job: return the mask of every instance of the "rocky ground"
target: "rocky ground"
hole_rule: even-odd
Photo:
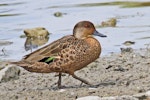
[[[90,86],[83,84],[80,86],[81,82],[75,79],[68,75],[64,74],[63,73],[62,81],[63,89],[57,89],[57,87],[56,83],[58,79],[57,74],[53,73],[46,74],[32,73],[20,68],[20,74],[18,73],[15,74],[19,74],[19,78],[12,79],[12,77],[10,81],[1,81],[0,86],[0,100],[77,100],[88,100],[86,99],[95,100],[150,100],[150,49],[148,48],[138,50],[134,50],[130,48],[128,49],[122,49],[122,53],[113,53],[107,56],[102,57],[98,59],[94,62],[89,65],[85,68],[81,70],[76,72],[76,76],[77,75],[87,80],[94,85]],[[2,66],[4,62],[1,61],[0,64]],[[95,96],[90,99],[92,97],[87,97],[88,96]],[[1,68],[1,72],[3,69],[5,68]],[[86,97],[86,98],[80,98],[82,97]]]

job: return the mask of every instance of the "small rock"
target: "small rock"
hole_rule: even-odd
[[[72,96],[76,94],[72,91],[73,92],[70,92],[71,97]]]
[[[135,97],[139,99],[140,100],[149,100],[150,98],[150,91],[145,92],[147,93],[140,93],[133,95]]]
[[[1,70],[0,71],[0,82],[5,82],[9,81],[13,79],[18,79],[19,77],[20,69],[16,66],[9,65],[7,66]]]
[[[133,49],[129,47],[130,48],[119,48],[121,49],[121,53],[127,53],[125,52],[132,53],[133,51]]]
[[[116,98],[114,97],[102,97],[102,98],[98,100],[116,100]]]
[[[87,88],[90,90],[96,90],[98,88],[89,87],[91,88]]]
[[[129,46],[135,44],[135,42],[131,41],[126,41],[123,43],[125,46]]]
[[[62,92],[67,91],[65,89],[61,89],[57,92]]]
[[[107,21],[103,21],[101,24],[102,27],[115,27],[117,22],[116,18],[112,18]]]
[[[123,72],[127,70],[125,69],[124,68],[120,66],[116,66],[114,69],[114,71],[119,71]]]
[[[115,100],[140,100],[132,96],[128,95],[125,95],[121,96],[117,96]]]
[[[60,12],[55,12],[54,15],[56,17],[61,17],[63,14]]]
[[[75,100],[101,100],[99,96],[88,96],[84,97],[81,97]]]
[[[147,90],[146,95],[150,97],[150,91],[148,91]]]
[[[139,93],[135,95],[132,95],[140,100],[147,100],[148,96],[147,97],[146,93]]]
[[[57,12],[55,12],[54,15],[56,17],[61,17],[67,13]]]
[[[120,96],[108,97],[103,97],[98,100],[138,100],[138,99],[132,96],[126,95],[122,95],[124,96]]]
[[[45,28],[41,27],[36,27],[38,28],[26,29],[25,28],[24,32],[27,37],[34,38],[43,38],[48,37],[49,33]]]

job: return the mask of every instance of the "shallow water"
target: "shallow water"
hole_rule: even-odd
[[[103,48],[102,55],[106,55],[112,52],[119,52],[121,47],[128,47],[121,44],[127,41],[134,41],[136,45],[131,45],[132,48],[137,49],[142,48],[148,46],[145,44],[150,44],[150,15],[149,10],[150,12],[150,6],[148,0],[138,0],[141,1],[145,1],[148,3],[131,2],[126,3],[125,1],[121,0],[121,2],[116,2],[116,0],[103,0],[99,1],[95,0],[89,1],[91,0],[54,0],[48,1],[50,0],[42,0],[37,2],[36,0],[1,0],[0,3],[0,41],[5,41],[3,40],[9,41],[14,43],[10,45],[0,45],[0,59],[17,59],[15,60],[21,59],[24,54],[30,53],[30,51],[26,51],[24,45],[27,38],[20,38],[20,35],[24,34],[23,31],[24,29],[37,27],[41,26],[46,28],[51,34],[49,37],[49,41],[45,44],[47,44],[65,35],[72,34],[72,29],[76,23],[82,20],[89,20],[93,22],[95,26],[99,26],[103,20],[105,21],[111,18],[117,18],[117,23],[116,27],[103,27],[97,28],[98,31],[108,36],[107,38],[103,38],[95,37],[100,41]],[[55,17],[53,13],[58,12],[66,13],[61,17]]]

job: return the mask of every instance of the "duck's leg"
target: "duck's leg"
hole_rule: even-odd
[[[82,82],[86,84],[91,85],[89,82],[84,79],[83,79],[79,77],[74,74],[72,74],[72,77],[76,79],[81,81]]]
[[[58,82],[58,88],[61,88],[61,77],[62,73],[60,72],[59,71]]]

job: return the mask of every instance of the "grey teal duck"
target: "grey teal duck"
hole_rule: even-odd
[[[58,86],[60,89],[61,85],[61,75],[62,73],[66,73],[70,75],[72,75],[72,77],[86,84],[90,85],[91,84],[87,81],[75,75],[74,72],[81,69],[85,67],[92,62],[99,58],[101,51],[101,46],[98,40],[93,37],[93,35],[99,36],[101,37],[105,37],[107,36],[100,33],[97,31],[92,23],[88,21],[80,21],[82,22],[78,22],[74,27],[73,31],[73,35],[71,35],[65,36],[53,42],[48,45],[33,52],[25,56],[24,57],[21,61],[16,62],[12,62],[10,63],[15,64],[22,67],[27,70],[31,72],[44,73],[48,73],[55,72],[59,73]]]

